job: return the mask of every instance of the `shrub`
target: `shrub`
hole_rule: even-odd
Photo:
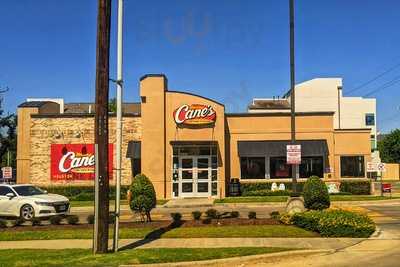
[[[94,201],[94,187],[92,186],[75,186],[69,185],[67,186],[56,186],[40,187],[43,189],[49,192],[50,193],[59,194],[67,197],[72,201]],[[129,186],[123,185],[121,187],[121,199],[125,199],[126,197],[127,190],[129,189]],[[115,186],[110,186],[109,195],[110,199],[114,199],[115,197]]]
[[[349,211],[341,210],[324,210],[322,211],[310,211],[294,214],[292,218],[294,224],[305,229],[318,232],[323,236],[328,237],[344,237],[365,238],[370,236],[375,230],[375,224],[368,216]]]
[[[71,215],[67,217],[67,220],[68,224],[73,225],[74,225],[78,224],[79,220],[79,217],[76,215]]]
[[[271,218],[273,219],[277,219],[277,221],[280,217],[280,215],[279,211],[272,211],[270,214]]]
[[[14,226],[21,226],[24,222],[25,224],[25,220],[21,218],[19,218],[14,221]]]
[[[241,188],[242,196],[249,196],[250,192],[262,190],[265,190],[270,191],[273,181],[269,182],[256,182],[258,183],[241,182]],[[285,186],[286,191],[292,191],[292,182],[282,182]],[[304,182],[297,182],[297,189],[298,193],[303,191]],[[279,185],[281,182],[276,183]],[[275,191],[278,192],[280,191]],[[275,193],[278,194],[280,193]]]
[[[230,213],[230,217],[233,218],[239,218],[240,214],[238,211],[233,211],[231,212]]]
[[[95,218],[93,214],[91,214],[87,216],[86,220],[88,224],[94,224],[94,222]]]
[[[248,218],[251,219],[256,219],[256,212],[252,211],[251,210],[248,214]]]
[[[34,217],[31,221],[32,226],[40,226],[41,224],[41,219],[37,217]]]
[[[202,221],[204,225],[205,224],[210,224],[212,220],[211,218],[207,218]]]
[[[146,176],[142,174],[137,174],[134,178],[131,185],[129,190],[132,192],[132,198],[130,204],[130,208],[134,211],[140,213],[143,222],[145,218],[145,215],[147,221],[151,221],[151,217],[150,213],[152,209],[156,207],[156,195],[154,187],[150,180]]]
[[[243,192],[242,196],[289,196],[291,191],[285,190],[272,191],[268,189],[263,189],[261,190],[247,191]]]
[[[0,228],[7,228],[7,221],[3,219],[0,219]]]
[[[359,181],[353,180],[347,180],[349,181],[342,180],[340,184],[340,192],[350,193],[354,195],[369,195],[371,192],[371,182],[368,180],[363,180]]]
[[[205,213],[207,218],[213,219],[217,219],[218,215],[218,214],[217,210],[213,209],[208,209]]]
[[[279,216],[279,221],[284,224],[287,225],[292,225],[293,223],[293,219],[292,221],[293,214],[285,213],[284,213]]]
[[[170,214],[172,219],[173,219],[173,223],[180,223],[182,218],[182,214],[178,212],[176,213],[172,213]]]
[[[49,217],[51,218],[49,219],[51,224],[54,225],[59,225],[61,222],[63,218],[60,216],[56,215],[56,216]]]
[[[329,195],[327,188],[325,184],[319,177],[315,176],[311,176],[306,182],[304,186],[303,196],[304,196],[305,207],[308,209],[316,210],[320,210],[324,209],[329,208],[330,204],[330,200]]]
[[[197,211],[193,211],[192,214],[192,216],[194,220],[200,220],[202,213],[203,212]]]

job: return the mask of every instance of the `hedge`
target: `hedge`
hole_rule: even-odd
[[[294,214],[291,219],[292,223],[302,228],[312,231],[318,232],[325,237],[343,237],[366,238],[370,236],[376,229],[375,223],[366,215],[344,210],[331,210],[318,211],[308,211]]]
[[[242,196],[288,196],[290,195],[290,191],[286,190],[281,190],[273,191],[266,189],[262,189],[264,190],[246,191],[243,194],[242,192]]]
[[[342,180],[340,184],[340,192],[349,193],[355,195],[369,195],[371,192],[371,182],[368,180],[360,180],[362,181],[351,180],[345,181],[347,180]]]
[[[94,186],[75,186],[70,185],[66,186],[58,186],[40,187],[45,190],[49,193],[52,193],[62,195],[68,198],[72,201],[94,201]],[[125,199],[126,197],[127,189],[128,191],[129,187],[124,185],[122,186],[121,187],[121,199]],[[110,186],[110,191],[109,195],[110,199],[114,199],[115,197],[115,186]]]
[[[274,181],[262,182],[251,183],[247,183],[242,181],[240,187],[242,196],[255,196],[254,193],[249,193],[251,192],[263,190],[263,191],[267,190],[271,191],[271,186]],[[279,188],[280,183],[284,183],[286,191],[292,191],[292,182],[275,182]],[[297,189],[298,193],[303,191],[304,183],[306,182],[297,182]]]

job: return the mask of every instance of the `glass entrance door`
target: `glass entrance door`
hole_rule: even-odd
[[[179,158],[179,190],[180,196],[185,197],[206,197],[211,196],[211,156],[183,156]]]

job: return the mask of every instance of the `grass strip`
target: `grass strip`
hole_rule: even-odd
[[[248,226],[213,226],[191,227],[182,227],[173,229],[161,235],[162,238],[216,238],[245,237],[315,237],[317,234],[295,226],[277,225],[250,225]],[[92,229],[78,229],[42,230],[38,229],[34,231],[4,231],[0,232],[0,241],[42,240],[71,239],[91,239],[93,235]],[[156,230],[155,228],[120,228],[120,239],[128,239],[143,238],[150,233]],[[110,236],[111,238],[112,231],[110,231]]]
[[[166,263],[188,261],[195,261],[217,259],[271,253],[292,250],[287,248],[261,247],[242,247],[240,248],[167,248],[127,250],[114,253],[93,255],[90,250],[82,249],[50,250],[19,249],[17,250],[0,250],[0,266],[15,267],[52,267],[67,266],[84,267],[95,266],[99,267],[104,266],[118,266],[124,264],[139,264],[162,263]]]

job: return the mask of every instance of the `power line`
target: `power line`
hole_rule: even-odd
[[[397,63],[397,64],[386,70],[380,74],[369,80],[358,86],[347,92],[347,94],[352,93],[359,90],[360,89],[364,87],[377,80],[383,76],[389,73],[399,67],[400,67],[400,63]]]
[[[399,82],[400,82],[400,75],[398,76],[397,76],[393,79],[388,82],[385,83],[381,86],[375,89],[364,95],[364,97],[370,96],[371,95],[379,91],[390,87]]]

